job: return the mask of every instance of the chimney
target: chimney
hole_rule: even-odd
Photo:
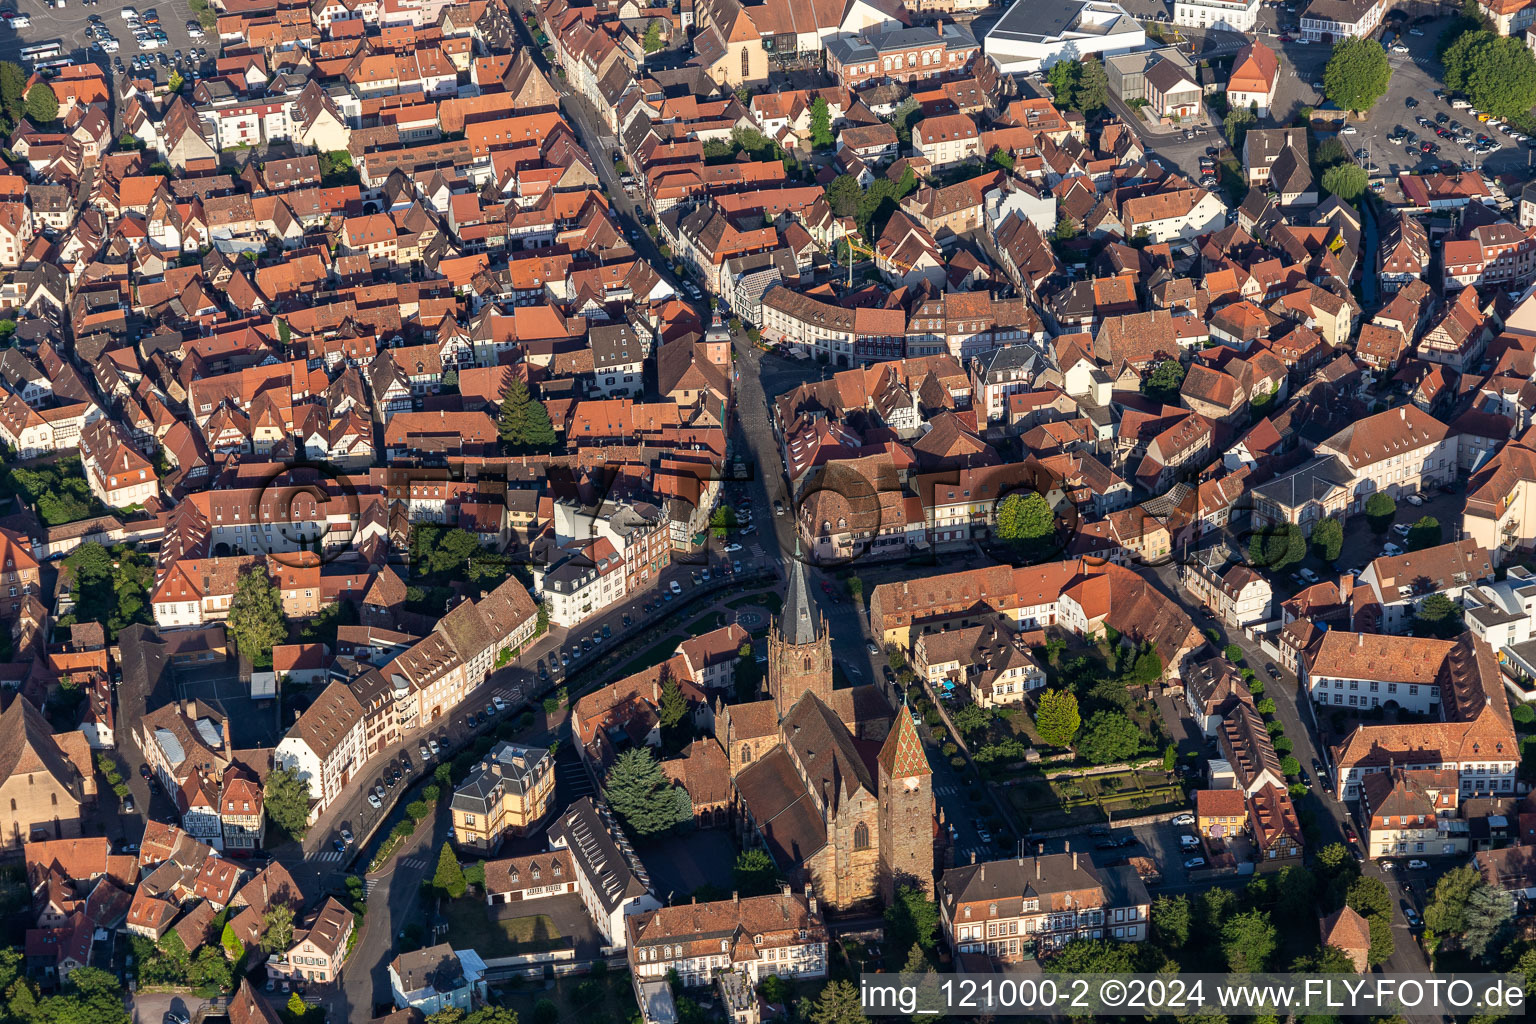
[[[1400,416],[1400,420],[1406,421],[1406,406],[1404,406],[1399,408]]]
[[[805,894],[807,901],[809,914],[813,916],[818,913],[818,901],[814,893],[813,887],[808,883],[805,888]]]
[[[1075,851],[1072,855],[1072,860],[1073,870],[1076,871],[1078,870],[1078,855]]]
[[[984,862],[980,867],[979,876],[980,880],[985,881],[985,870],[986,866]]]
[[[781,894],[785,897],[789,897],[793,891],[789,883],[783,883],[781,886]]]
[[[973,849],[970,853],[970,862],[973,866],[976,862],[976,853]]]
[[[1040,863],[1040,859],[1038,855],[1034,856],[1035,873],[1035,877],[1037,881],[1041,879],[1042,875],[1042,871]]]
[[[227,714],[222,721],[222,740],[224,756],[226,760],[233,760],[232,755],[232,744],[229,720]]]
[[[732,895],[732,899],[734,904],[739,904],[740,900],[739,895],[739,891],[733,891]]]
[[[1357,648],[1363,648],[1363,632],[1359,632],[1357,635]]]
[[[1340,575],[1337,583],[1337,587],[1340,597],[1342,603],[1348,603],[1351,599],[1355,581],[1353,575],[1346,573]]]

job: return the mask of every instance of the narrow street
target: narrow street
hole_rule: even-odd
[[[1301,690],[1296,676],[1277,664],[1280,681],[1270,678],[1264,666],[1274,663],[1255,642],[1239,631],[1203,615],[1198,602],[1190,600],[1177,583],[1177,564],[1168,564],[1144,571],[1143,575],[1176,601],[1190,614],[1200,628],[1215,628],[1223,638],[1218,647],[1234,642],[1242,650],[1245,661],[1265,683],[1264,696],[1274,699],[1277,717],[1295,746],[1292,752],[1313,782],[1313,791],[1296,802],[1300,813],[1309,813],[1316,828],[1316,842],[1309,840],[1309,857],[1327,845],[1346,842],[1344,826],[1350,816],[1344,804],[1324,793],[1315,772],[1314,764],[1332,764],[1320,748],[1309,699]],[[1430,971],[1428,960],[1401,911],[1406,901],[1422,914],[1425,894],[1433,882],[1427,875],[1382,871],[1377,861],[1365,860],[1361,865],[1362,875],[1382,880],[1393,898],[1394,956],[1380,968],[1385,973],[1426,974]],[[1402,887],[1405,881],[1413,885],[1415,892],[1406,894]],[[1175,706],[1181,720],[1193,727],[1193,723]],[[1166,720],[1170,709],[1163,709]]]

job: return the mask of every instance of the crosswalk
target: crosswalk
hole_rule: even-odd
[[[953,785],[936,786],[934,791],[937,796],[952,796],[959,792],[960,787]]]
[[[420,854],[414,854],[403,858],[399,862],[399,866],[405,868],[417,868],[425,866],[430,860],[427,856]]]
[[[345,858],[348,854],[332,849],[318,853],[311,858],[314,861],[320,863],[334,863],[339,862]]]

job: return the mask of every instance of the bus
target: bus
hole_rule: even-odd
[[[64,48],[62,43],[56,41],[23,47],[19,53],[21,60],[31,63],[35,66],[40,62],[56,60],[64,55]]]

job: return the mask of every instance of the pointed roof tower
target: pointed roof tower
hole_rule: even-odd
[[[797,538],[796,550],[792,565],[785,601],[780,616],[779,629],[783,642],[792,645],[805,645],[815,643],[820,637],[817,609],[811,596]]]
[[[904,707],[896,714],[896,721],[879,754],[879,762],[889,778],[902,778],[933,774],[929,764],[910,709]]]

